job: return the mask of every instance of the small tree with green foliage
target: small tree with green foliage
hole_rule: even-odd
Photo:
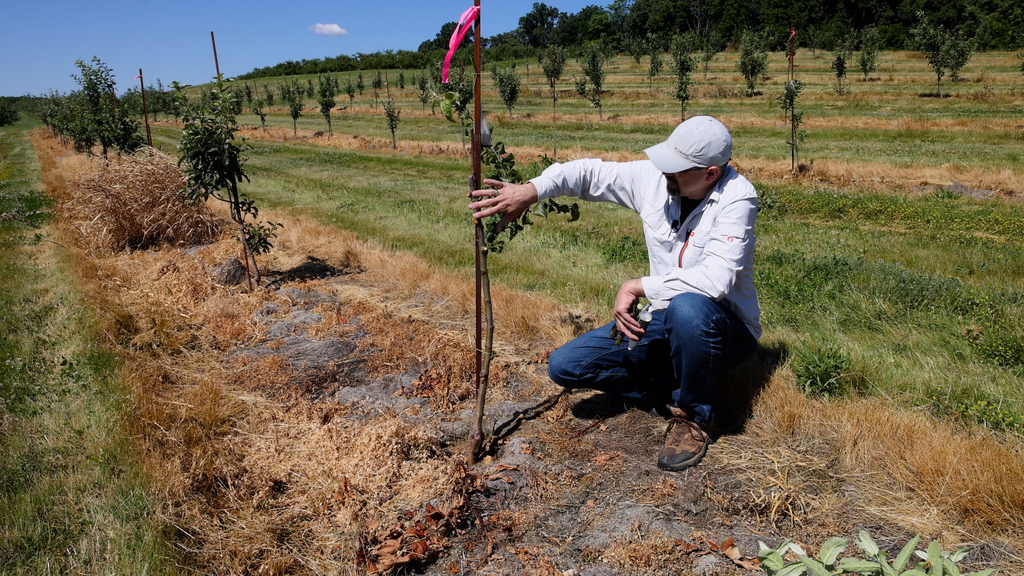
[[[604,81],[607,76],[603,68],[608,59],[608,55],[604,46],[598,41],[586,44],[578,61],[581,67],[583,77],[576,81],[576,90],[579,95],[589,100],[599,111],[599,119],[603,121],[602,98]]]
[[[260,284],[261,276],[254,255],[269,251],[280,224],[253,222],[258,216],[258,210],[254,203],[238,190],[239,183],[250,180],[244,171],[246,143],[245,139],[236,139],[238,125],[232,112],[234,96],[225,91],[222,76],[218,76],[208,106],[193,107],[185,105],[183,109],[184,126],[181,133],[178,165],[184,169],[186,181],[182,194],[184,199],[194,204],[200,204],[212,197],[229,205],[231,218],[239,227],[239,238],[242,244],[247,271],[255,275],[256,284]],[[250,289],[254,285],[249,277]]]
[[[676,77],[676,90],[675,97],[681,102],[681,120],[685,120],[686,106],[690,97],[690,87],[692,83],[692,72],[696,67],[696,63],[691,53],[696,42],[696,38],[691,32],[673,37],[670,47],[670,53],[673,60],[673,71]]]
[[[405,89],[405,78],[404,71],[400,71],[399,76],[399,88],[401,89]]]
[[[910,30],[916,46],[925,56],[929,64],[935,72],[937,77],[937,94],[941,99],[941,80],[948,68],[953,81],[958,80],[959,72],[968,61],[972,51],[971,43],[959,32],[950,32],[943,27],[931,23],[923,11],[917,11],[918,24]]]
[[[791,151],[791,170],[796,172],[798,164],[798,150],[806,135],[806,131],[801,129],[803,111],[797,111],[796,107],[799,95],[805,85],[799,80],[786,82],[783,93],[777,99],[783,109],[785,117],[789,119],[790,129],[786,142]]]
[[[701,61],[703,65],[703,76],[706,81],[707,78],[709,64],[716,54],[721,51],[722,41],[719,33],[715,30],[711,30],[707,36],[702,39],[701,48]]]
[[[425,107],[426,103],[430,102],[433,92],[431,89],[430,81],[425,72],[419,75],[414,77],[414,85],[415,83],[418,98],[421,103],[422,110],[425,114]]]
[[[365,85],[362,72],[358,72],[357,79],[356,87],[358,91],[360,96],[362,95],[365,87]]]
[[[267,106],[273,106],[275,99],[275,93],[274,89],[266,84],[264,84],[264,96]]]
[[[303,94],[294,88],[288,89],[288,96],[286,100],[289,107],[289,114],[293,121],[293,135],[297,136],[297,121],[299,117],[301,117],[303,109]],[[281,95],[284,99],[284,94]]]
[[[752,97],[756,94],[755,87],[757,81],[766,73],[768,66],[768,57],[765,40],[763,35],[748,29],[742,33],[740,57],[736,66],[745,79],[748,89],[747,93],[748,97]]]
[[[649,53],[649,65],[647,74],[649,82],[649,91],[653,92],[653,80],[660,72],[663,66],[663,62],[660,49],[653,46]]]
[[[877,64],[877,59],[881,41],[879,31],[873,26],[869,26],[861,31],[861,47],[858,57],[858,64],[863,74],[864,81],[867,81],[869,75],[876,70]]]
[[[253,95],[253,90],[246,81],[244,85],[245,102],[251,105],[253,101],[254,96]]]
[[[400,119],[400,108],[397,107],[391,95],[389,86],[387,86],[387,99],[383,104],[388,128],[392,135],[393,149],[397,150],[396,132]],[[385,82],[385,86],[389,83]]]
[[[372,80],[372,87],[374,94],[374,108],[376,109],[378,101],[380,97],[380,91],[384,86],[384,81],[380,70],[377,70]]]
[[[852,54],[851,44],[846,41],[841,41],[837,43],[834,53],[834,57],[831,66],[834,72],[837,83],[836,91],[839,96],[843,96],[845,92],[842,82],[847,75],[848,66],[848,62]]]
[[[265,122],[266,113],[264,109],[264,102],[262,98],[255,98],[251,104],[251,109],[252,113],[260,117],[261,122],[261,126],[264,131],[266,131],[266,127]]]
[[[316,93],[316,90],[312,81],[312,79],[307,79],[307,85],[305,91],[306,97],[313,98]]]
[[[549,85],[552,99],[552,110],[553,152],[552,159],[556,161],[557,157],[556,116],[556,106],[558,98],[556,83],[560,78],[564,69],[565,59],[565,49],[559,46],[550,46],[544,52],[545,55],[541,64],[542,70]]]
[[[333,131],[331,117],[331,111],[335,105],[336,86],[334,81],[330,76],[320,75],[318,79],[317,96],[318,102],[320,106],[320,112],[325,118],[328,124],[328,132],[329,138],[333,136]]]
[[[354,102],[355,88],[352,82],[351,76],[346,76],[346,84],[344,89],[345,93],[350,99],[350,107],[354,106]]]
[[[519,75],[514,68],[508,67],[495,70],[494,79],[497,90],[501,99],[508,110],[510,118],[512,117],[512,111],[519,97],[521,86],[521,80]]]
[[[648,51],[646,43],[642,37],[632,34],[626,36],[625,45],[626,51],[634,61],[635,63],[639,65],[642,58]]]

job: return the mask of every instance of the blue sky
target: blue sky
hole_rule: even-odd
[[[207,82],[215,73],[209,32],[215,32],[220,69],[227,77],[284,61],[393,49],[415,50],[422,41],[433,38],[445,22],[455,21],[473,0],[387,0],[323,2],[183,0],[179,1],[125,0],[10,0],[0,11],[0,95],[42,94],[52,88],[65,93],[78,87],[70,75],[76,73],[75,61],[98,57],[114,70],[119,92],[128,88],[142,67],[147,86],[160,78],[166,86],[173,80],[191,84]],[[482,0],[482,35],[489,36],[516,28],[519,17],[530,11],[533,1],[517,2]],[[544,3],[573,14],[587,5],[604,3],[584,0],[550,0]],[[311,27],[332,24],[346,32],[338,35],[317,34]]]

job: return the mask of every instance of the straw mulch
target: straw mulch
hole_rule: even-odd
[[[129,250],[144,249],[162,245],[179,246],[210,243],[214,238],[217,230],[216,219],[204,205],[194,206],[184,201],[180,194],[186,180],[172,158],[165,154],[147,148],[135,154],[111,163],[94,174],[69,183],[75,192],[67,195],[61,209],[66,219],[71,224],[71,232],[76,236],[75,243],[95,255],[106,255]]]

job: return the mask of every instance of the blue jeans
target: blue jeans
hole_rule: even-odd
[[[584,388],[600,390],[629,397],[638,397],[648,393],[671,395],[676,405],[687,410],[698,424],[708,424],[713,416],[715,400],[714,381],[720,369],[738,366],[754,348],[757,343],[742,320],[724,305],[700,294],[684,293],[673,298],[667,309],[654,312],[652,321],[633,350],[628,350],[626,341],[616,347],[615,337],[610,337],[611,324],[585,333],[554,351],[550,356],[549,375],[554,382],[566,388]]]

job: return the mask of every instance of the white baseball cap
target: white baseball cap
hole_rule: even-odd
[[[708,116],[695,116],[678,125],[666,141],[644,150],[657,169],[664,173],[676,173],[697,167],[723,166],[731,160],[732,143],[731,136],[725,126],[715,118]]]

